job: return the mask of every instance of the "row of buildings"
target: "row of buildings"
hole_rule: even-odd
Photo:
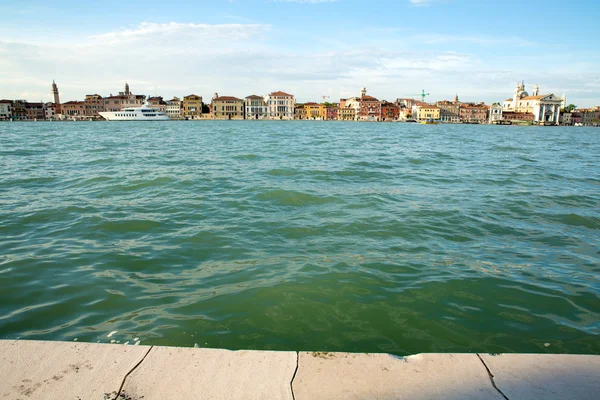
[[[202,96],[191,94],[181,99],[177,97],[165,101],[161,96],[149,97],[132,94],[127,83],[123,92],[105,97],[96,94],[86,95],[84,100],[61,103],[57,85],[53,81],[52,88],[54,102],[45,103],[41,102],[31,103],[24,100],[0,100],[0,120],[101,119],[100,112],[107,111],[113,112],[132,107],[139,107],[146,103],[152,107],[164,112],[173,120],[226,119],[240,120],[244,119],[251,120],[336,120],[359,121],[434,121],[446,123],[499,124],[582,125],[600,125],[600,108],[565,111],[566,100],[564,95],[560,98],[553,94],[540,94],[537,84],[530,96],[523,83],[517,84],[512,97],[501,103],[495,103],[490,106],[483,103],[461,102],[457,95],[453,99],[431,103],[408,98],[400,98],[393,102],[378,99],[368,94],[365,88],[361,89],[359,96],[343,99],[337,103],[321,102],[297,103],[294,95],[280,91],[273,92],[265,96],[252,95],[242,98],[214,94],[210,102],[204,103]]]

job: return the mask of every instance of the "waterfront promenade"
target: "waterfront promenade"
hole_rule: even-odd
[[[511,399],[592,399],[600,396],[600,355],[553,355],[423,354],[406,357],[400,357],[384,354],[364,354],[309,352],[234,351],[199,348],[184,348],[67,342],[22,341],[0,340],[0,398],[5,399],[124,400],[209,399],[283,399],[287,400],[322,399]]]

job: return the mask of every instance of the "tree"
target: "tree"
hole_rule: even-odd
[[[564,108],[563,111],[564,112],[573,112],[576,108],[577,110],[577,106],[573,104],[570,104]]]

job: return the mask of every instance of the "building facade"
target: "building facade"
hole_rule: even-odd
[[[166,101],[164,101],[162,96],[157,96],[153,97],[149,97],[147,101],[148,105],[152,108],[160,111],[166,113],[166,105],[167,105]]]
[[[84,102],[86,107],[86,116],[93,118],[100,118],[99,112],[102,112],[104,109],[104,99],[100,95],[96,94],[86,95]]]
[[[25,102],[26,118],[28,120],[45,120],[46,115],[45,110],[44,103],[40,102]]]
[[[491,107],[490,105],[489,118],[489,123],[492,124],[496,123],[496,121],[502,121],[503,119],[503,107],[498,103],[493,103]]]
[[[57,109],[55,104],[51,102],[47,102],[44,106],[45,114],[45,119],[48,120],[54,120],[58,119],[58,115],[56,112]]]
[[[14,103],[10,100],[0,100],[0,120],[11,120],[12,118],[12,103]]]
[[[539,86],[536,85],[531,96],[526,92],[524,82],[520,84],[517,84],[513,94],[513,98],[505,100],[503,104],[503,111],[511,111],[517,113],[530,113],[534,115],[534,122],[541,124],[558,124],[560,120],[560,112],[563,99],[553,94],[539,95]]]
[[[399,106],[393,103],[387,102],[382,102],[381,105],[381,120],[384,121],[395,121],[399,119],[400,114],[400,110]]]
[[[336,104],[326,105],[326,119],[329,120],[338,120],[339,118],[339,105]]]
[[[438,102],[435,105],[440,108],[440,121],[447,123],[457,123],[461,122],[460,113],[460,107],[461,103],[456,95],[452,101],[448,101],[446,100]]]
[[[26,107],[27,101],[23,100],[14,100],[12,104],[12,119],[15,120],[27,120],[27,116]]]
[[[381,118],[381,102],[376,98],[367,94],[366,88],[361,88],[360,106],[358,116],[360,120],[369,121],[379,121]]]
[[[296,102],[294,96],[290,94],[280,91],[276,91],[278,92],[273,92],[266,96],[265,97],[265,102],[268,108],[268,119],[280,119],[289,120],[294,119],[295,115],[295,108]]]
[[[314,120],[325,120],[327,116],[326,107],[322,104],[317,103],[313,102],[304,103],[304,107],[307,119]]]
[[[503,108],[502,116],[502,120],[514,123],[525,123],[532,124],[535,118],[532,113],[517,112],[511,111],[505,111]]]
[[[470,103],[462,103],[459,108],[460,118],[461,123],[469,123],[484,124],[488,122],[488,116],[489,110],[487,106],[482,103],[478,104]]]
[[[182,118],[182,103],[180,99],[176,97],[174,97],[174,98],[166,102],[166,113],[170,120],[178,120]]]
[[[194,120],[203,118],[202,111],[203,101],[202,97],[194,94],[187,95],[189,96],[184,96],[181,113],[183,119],[190,120]]]
[[[85,101],[70,101],[61,105],[62,117],[70,119],[84,119],[86,116],[86,106]]]
[[[244,119],[244,101],[236,97],[232,96],[219,96],[216,92],[212,100],[212,115],[214,119]]]
[[[245,98],[245,119],[253,119],[255,120],[267,118],[268,114],[268,106],[263,97],[256,95],[250,95]]]
[[[131,94],[129,86],[126,82],[124,92],[119,92],[119,95],[115,96],[111,95],[103,99],[104,105],[104,111],[109,112],[115,112],[120,111],[125,108],[140,107],[144,104],[146,99],[145,95],[134,95],[132,92]]]
[[[412,118],[420,122],[431,120],[436,121],[440,120],[440,108],[436,106],[421,102],[417,102],[413,107]]]

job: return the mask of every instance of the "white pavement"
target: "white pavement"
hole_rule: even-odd
[[[118,400],[266,399],[304,400],[411,399],[600,399],[600,356],[546,355],[423,354],[409,357],[397,357],[385,354],[371,354],[247,351],[76,343],[68,342],[0,341],[0,399],[21,400],[47,399],[76,400]]]

